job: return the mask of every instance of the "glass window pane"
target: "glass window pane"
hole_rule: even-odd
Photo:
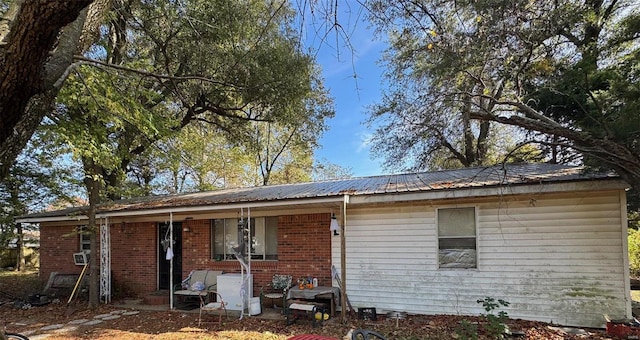
[[[475,228],[475,210],[472,206],[471,208],[460,208],[438,209],[438,232],[440,237],[455,236],[471,236],[475,237],[476,233]]]
[[[224,236],[225,248],[226,259],[234,259],[235,257],[234,253],[232,249],[234,246],[238,245],[238,219],[225,219],[225,232]]]
[[[222,260],[225,254],[224,227],[224,220],[220,219],[215,219],[212,224],[213,246],[212,244],[213,254],[213,258],[217,260]]]
[[[277,235],[278,217],[260,217],[258,218],[251,218],[251,258],[254,260],[277,260],[278,247],[277,242],[278,239]],[[232,248],[237,246],[238,234],[238,219],[217,219],[212,220],[211,231],[212,238],[211,242],[212,248],[212,258],[216,260],[230,260],[235,259],[234,253]]]
[[[78,228],[79,235],[80,251],[84,251],[89,252],[90,250],[90,234],[87,230],[87,226],[82,226]]]
[[[266,217],[265,236],[265,259],[272,260],[277,260],[278,250],[278,217]]]
[[[252,237],[251,247],[252,249],[252,258],[257,259],[263,259],[265,251],[265,218],[254,218],[256,219],[251,219],[252,225],[251,229]]]
[[[439,264],[440,268],[477,268],[476,235],[475,208],[458,208],[438,209],[439,257]]]
[[[439,238],[439,249],[476,249],[476,242],[475,238]]]

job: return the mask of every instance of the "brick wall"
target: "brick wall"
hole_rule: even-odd
[[[254,296],[258,296],[260,289],[271,281],[273,274],[288,274],[293,276],[294,282],[301,277],[317,277],[320,285],[331,285],[331,233],[329,229],[330,213],[278,216],[278,261],[252,261],[251,268],[254,278]],[[155,291],[157,287],[157,255],[159,244],[157,239],[156,222],[128,223],[123,227],[119,224],[111,225],[111,249],[112,285],[115,293],[119,296],[140,296]],[[181,226],[189,230],[182,233],[183,243],[182,273],[184,278],[193,270],[204,269],[221,270],[228,273],[240,273],[240,264],[236,261],[218,261],[211,259],[211,229],[209,220],[185,220]],[[79,249],[79,236],[62,237],[74,231],[73,227],[47,227],[46,225],[41,228],[41,262],[40,273],[46,281],[50,272],[80,273],[82,267],[74,265],[71,254]]]
[[[64,226],[62,227],[42,227],[40,231],[40,266],[39,273],[41,281],[46,282],[52,272],[69,273],[79,274],[83,267],[75,265],[73,259],[72,254],[80,251],[79,237],[74,226]]]
[[[112,287],[114,292],[126,296],[139,295],[156,290],[157,284],[157,259],[156,223],[131,223],[122,228],[120,224],[111,226],[111,249]],[[41,250],[39,274],[41,279],[46,282],[52,272],[80,274],[82,266],[74,265],[72,254],[79,251],[80,247],[79,240],[75,226],[45,226],[40,227],[40,238]],[[98,247],[100,242],[98,237]]]
[[[293,276],[294,284],[299,277],[317,277],[320,285],[331,285],[331,232],[329,231],[330,217],[330,213],[278,216],[278,261],[251,261],[251,271],[253,275],[254,296],[258,296],[261,287],[266,286],[271,280],[274,274],[288,274]],[[238,261],[218,261],[211,259],[210,220],[196,220],[184,222],[183,227],[188,227],[191,231],[183,233],[183,277],[187,276],[191,270],[204,269],[221,270],[226,273],[239,273],[241,269]]]
[[[185,220],[183,223],[183,230],[188,229],[189,231],[182,234],[183,241],[182,254],[183,258],[182,263],[183,277],[187,277],[192,270],[206,269],[210,269],[211,258],[211,236],[210,234],[211,224],[210,220]]]
[[[157,290],[157,254],[159,243],[157,236],[157,224],[152,222],[146,223],[128,223],[123,227],[119,224],[111,226],[111,255],[112,285],[113,293],[119,296],[139,296]]]

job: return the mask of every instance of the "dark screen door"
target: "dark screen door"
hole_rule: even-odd
[[[169,223],[159,223],[158,228],[158,262],[159,274],[158,289],[170,289],[170,261],[166,259],[167,252],[163,246],[162,242],[169,234]],[[173,252],[173,284],[175,285],[181,282],[182,278],[182,224],[179,222],[173,222],[173,239],[174,241],[172,250]]]

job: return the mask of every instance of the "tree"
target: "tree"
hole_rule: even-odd
[[[211,130],[207,123],[195,122],[182,129],[176,136],[158,142],[146,153],[132,163],[143,163],[144,167],[133,167],[129,177],[136,173],[136,179],[146,179],[133,181],[132,187],[152,187],[145,195],[163,193],[168,194],[212,190],[224,188],[251,185],[256,183],[255,171],[247,170],[254,168],[253,159],[250,153],[240,146],[234,145],[218,132]],[[153,176],[137,175],[152,172]]]
[[[352,168],[345,168],[339,165],[332,163],[328,160],[323,158],[315,161],[313,168],[312,178],[314,181],[318,181],[338,179],[344,179],[353,177]]]
[[[567,1],[563,2],[482,0],[476,1],[396,1],[372,1],[367,3],[375,20],[386,25],[394,23],[400,27],[392,38],[394,50],[404,63],[395,65],[398,71],[414,75],[415,70],[428,69],[419,80],[444,90],[443,95],[437,96],[428,91],[421,102],[437,108],[467,105],[469,118],[485,123],[494,122],[541,133],[547,137],[536,142],[554,147],[570,147],[606,168],[614,169],[633,186],[640,182],[640,162],[637,144],[639,87],[638,82],[640,9],[633,1]],[[437,65],[437,71],[428,65]],[[439,86],[446,81],[448,86]]]
[[[37,133],[11,168],[4,180],[0,182],[0,248],[4,248],[10,240],[17,239],[19,254],[15,270],[23,270],[22,246],[23,230],[34,230],[33,226],[15,223],[14,219],[35,210],[41,210],[55,203],[70,200],[68,193],[77,191],[73,179],[74,173],[72,168],[65,167],[59,164],[59,156],[63,153],[63,148],[50,148],[44,149],[39,147],[45,137]]]
[[[307,99],[324,95],[314,78],[312,58],[299,50],[298,40],[288,27],[291,13],[283,3],[276,5],[260,1],[240,2],[190,0],[178,2],[120,2],[101,38],[86,56],[76,58],[81,65],[75,68],[60,96],[58,106],[51,116],[62,141],[72,145],[75,157],[83,163],[84,180],[89,198],[89,230],[91,234],[91,249],[95,249],[95,207],[104,200],[122,197],[121,185],[132,161],[147,151],[154,143],[171,137],[193,122],[206,122],[210,130],[224,136],[230,141],[235,141],[251,128],[251,122],[268,122],[298,125],[308,121],[312,124],[323,123],[323,119],[332,115],[332,111],[323,111],[320,121],[309,120],[317,118],[313,111],[322,109]],[[97,305],[97,281],[90,284],[90,305]],[[92,277],[97,277],[96,256],[91,256]],[[307,110],[291,110],[300,106]]]
[[[230,141],[239,140],[252,132],[251,122],[264,122],[295,125],[320,124],[334,113],[323,106],[326,95],[315,72],[312,58],[299,49],[298,39],[290,27],[292,13],[283,3],[275,4],[259,1],[243,3],[216,2],[193,0],[173,3],[129,1],[119,8],[109,26],[109,34],[104,36],[100,45],[92,47],[92,58],[79,58],[81,62],[101,69],[113,85],[111,89],[104,88],[87,94],[95,98],[98,93],[108,94],[112,103],[124,102],[135,107],[143,115],[149,115],[164,126],[152,128],[157,132],[135,131],[121,139],[122,144],[117,153],[124,157],[117,169],[125,171],[133,158],[143,153],[153,143],[193,122],[209,123],[211,129],[227,136]],[[103,174],[111,187],[119,187],[123,177]],[[116,89],[127,88],[145,91],[142,99]],[[91,77],[78,73],[81,79]],[[100,106],[104,108],[109,106],[105,103]]]
[[[311,177],[312,155],[314,150],[318,145],[318,140],[327,127],[325,123],[326,119],[333,117],[332,102],[321,83],[317,72],[313,72],[316,76],[312,77],[314,91],[310,91],[305,97],[297,101],[289,101],[285,109],[292,113],[299,112],[306,119],[301,119],[274,123],[268,122],[254,122],[254,129],[250,135],[248,148],[256,157],[256,161],[259,167],[262,185],[291,183],[309,181]]]
[[[627,237],[628,241],[628,250],[630,273],[632,277],[640,277],[640,231],[633,228],[629,228]]]
[[[371,3],[370,19],[379,26],[378,31],[388,32],[390,46],[383,58],[387,68],[386,76],[391,87],[383,97],[382,102],[370,108],[370,123],[381,122],[374,135],[373,151],[386,156],[385,167],[397,169],[456,168],[490,164],[496,160],[495,153],[506,155],[514,145],[500,145],[501,136],[516,135],[514,129],[499,129],[488,121],[474,121],[471,116],[472,112],[478,109],[491,113],[498,108],[489,100],[475,100],[476,96],[485,94],[492,88],[499,92],[501,88],[496,80],[486,77],[477,77],[491,71],[486,67],[491,63],[492,51],[483,49],[471,50],[462,49],[469,42],[459,30],[462,24],[455,18],[440,21],[437,30],[433,25],[425,26],[423,22],[432,20],[424,13],[405,13],[410,3],[380,1]],[[451,31],[451,37],[445,40],[439,36]],[[440,39],[446,43],[435,44]],[[453,75],[451,70],[459,71]]]
[[[73,54],[83,50],[88,44],[102,17],[110,5],[111,0],[98,0],[87,9],[92,0],[58,1],[36,0],[32,1],[14,0],[8,4],[4,1],[0,2],[3,17],[0,21],[0,181],[6,176],[11,166],[30,138],[47,112],[51,110],[55,98],[67,75],[67,71],[71,64]]]
[[[257,165],[261,179],[260,185],[292,183],[309,181],[311,177],[312,156],[312,149],[302,137],[297,127],[285,126],[275,126],[271,124],[267,124],[262,126],[257,126],[254,137],[256,142],[251,149],[255,153]]]

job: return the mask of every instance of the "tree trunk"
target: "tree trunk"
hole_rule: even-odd
[[[17,222],[16,226],[17,232],[17,244],[16,244],[18,252],[16,264],[16,271],[20,271],[24,270],[24,241],[22,224]]]
[[[89,308],[96,308],[99,303],[99,264],[98,259],[100,255],[98,250],[97,242],[99,229],[96,224],[96,208],[100,201],[101,182],[98,176],[99,167],[91,160],[84,158],[83,163],[85,174],[84,182],[89,196],[88,229],[90,232],[90,247],[91,255],[89,261]]]
[[[27,1],[15,0],[4,17],[4,22],[0,30],[0,151],[0,180],[6,176],[10,167],[34,131],[33,121],[39,123],[42,117],[25,117],[28,105],[33,98],[46,92],[51,84],[47,84],[47,61],[55,59],[50,55],[56,47],[62,28],[77,19],[80,13],[92,0],[61,1],[35,0]],[[45,95],[42,99],[51,97]]]

